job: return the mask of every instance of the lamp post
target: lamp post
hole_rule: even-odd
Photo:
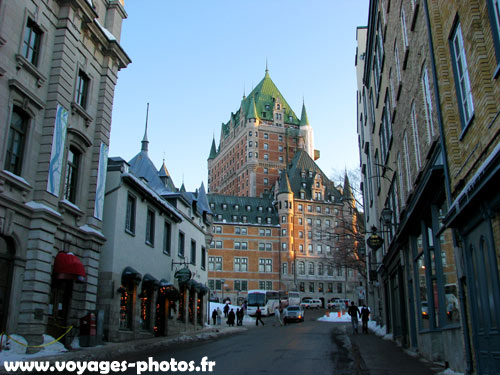
[[[222,304],[224,301],[224,293],[225,279],[221,279],[221,283],[222,295]]]

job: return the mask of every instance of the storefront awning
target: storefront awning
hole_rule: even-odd
[[[179,296],[179,292],[175,286],[170,282],[165,279],[161,279],[159,283],[159,293],[165,295],[169,300],[174,301],[178,300]]]
[[[141,282],[142,278],[142,275],[137,271],[133,268],[129,266],[128,266],[123,270],[121,280],[122,284],[126,284],[126,283],[131,281],[137,284]]]
[[[159,285],[159,281],[151,275],[148,273],[146,273],[143,278],[142,281],[142,287],[145,288],[151,288],[158,287]]]
[[[76,280],[80,282],[84,282],[86,278],[85,268],[78,257],[72,253],[60,252],[56,255],[54,263],[53,272],[56,279],[63,279]]]

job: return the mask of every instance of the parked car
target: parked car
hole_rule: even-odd
[[[343,309],[347,309],[348,307],[351,303],[350,299],[338,299],[331,304],[331,305],[333,309],[339,310]]]
[[[335,298],[330,299],[327,304],[327,308],[330,309],[332,309],[336,307],[336,303],[338,305],[339,298],[337,297],[333,297]]]
[[[304,322],[304,309],[299,305],[296,305],[292,306],[288,306],[288,307],[284,309],[283,316],[283,321],[285,325],[289,322],[294,321]]]
[[[322,301],[318,299],[310,299],[306,300],[301,303],[301,306],[305,309],[315,308],[318,309],[322,307]]]

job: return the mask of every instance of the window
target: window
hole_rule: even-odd
[[[312,254],[313,252],[313,246],[312,244],[308,244],[308,250],[309,254]]]
[[[78,175],[80,155],[79,151],[74,147],[70,145],[67,156],[67,163],[66,176],[64,196],[65,199],[73,203],[76,203],[76,198]]]
[[[171,246],[171,224],[167,222],[165,222],[164,227],[163,246],[163,250],[165,254],[169,254],[170,256]]]
[[[259,243],[259,249],[260,251],[264,251],[265,249],[265,243]]]
[[[234,271],[237,272],[247,272],[248,270],[248,258],[244,258],[236,257],[234,259]]]
[[[497,58],[497,64],[500,60],[500,0],[488,0],[487,2],[488,6],[488,10],[490,15],[490,22]],[[497,66],[497,77],[499,70]]]
[[[298,211],[303,212],[303,205],[302,204],[298,204]]]
[[[268,185],[269,183],[269,182],[268,178],[265,178],[263,179],[264,185]]]
[[[304,236],[303,235],[303,231],[299,231],[299,238],[303,238]]]
[[[342,293],[343,288],[342,283],[337,283],[337,293],[340,294]]]
[[[418,126],[417,119],[414,102],[413,101],[411,108],[411,115],[412,127],[414,144],[415,152],[415,161],[417,170],[421,169],[421,161],[420,148],[419,141]]]
[[[333,276],[333,266],[329,264],[327,266],[327,275],[329,276]]]
[[[279,162],[283,162],[283,157],[281,154],[278,158]]]
[[[268,133],[264,133],[264,139],[269,139]]]
[[[191,241],[191,264],[195,265],[196,263],[196,241],[192,240]]]
[[[316,227],[321,227],[321,219],[316,219]]]
[[[237,291],[247,291],[248,289],[248,281],[246,280],[234,280],[234,289]]]
[[[310,262],[309,265],[309,275],[314,275],[314,263]]]
[[[408,139],[406,131],[404,131],[404,138],[403,136],[404,145],[403,143],[404,148],[405,166],[406,186],[406,190],[408,193],[411,189],[411,177],[409,153],[409,148]]]
[[[324,293],[324,288],[323,283],[318,283],[318,292],[320,293]]]
[[[314,293],[315,291],[315,287],[314,282],[310,282],[309,285],[309,292]]]
[[[249,141],[248,144],[249,147],[252,147],[253,146],[253,142],[251,141]]]
[[[206,249],[205,247],[201,247],[201,267],[204,271],[206,268]]]
[[[36,66],[38,64],[38,60],[40,53],[40,44],[42,32],[35,22],[30,19],[29,18],[25,30],[24,39],[22,49],[22,55],[31,63]]]
[[[185,236],[183,232],[179,231],[178,242],[178,255],[183,258],[185,253]],[[222,243],[219,241],[216,242],[216,246],[217,248],[217,243]],[[219,246],[222,247],[222,244]]]
[[[259,259],[259,272],[272,272],[272,259]]]
[[[234,244],[234,249],[240,249],[241,247],[241,243],[237,241],[235,241]]]
[[[270,243],[266,243],[265,246],[265,250],[267,251],[271,251],[272,249],[272,244]]]
[[[5,169],[17,175],[21,175],[22,162],[23,162],[24,145],[26,141],[26,133],[28,120],[28,116],[17,107],[13,107],[12,113],[10,121],[9,138],[7,142],[7,152],[5,156]]]
[[[298,264],[298,273],[301,275],[305,275],[305,265],[303,261],[299,261]]]
[[[264,150],[268,150],[269,148],[268,143],[264,143]]]
[[[286,236],[287,234],[287,229],[285,228],[283,228],[281,234],[282,236]]]
[[[309,212],[313,212],[312,207],[313,206],[309,205],[307,207],[307,211]]]
[[[428,71],[426,67],[424,67],[422,75],[421,83],[422,87],[423,100],[425,111],[426,122],[427,128],[427,134],[428,142],[430,142],[434,135],[434,130],[432,116],[433,112],[432,105],[432,100],[430,88],[428,75]]]
[[[222,257],[217,257],[209,256],[208,258],[208,262],[209,270],[222,270]]]
[[[299,285],[299,291],[301,292],[305,292],[305,284],[304,282],[300,282]]]
[[[247,229],[248,228],[244,227],[242,228],[241,229],[241,234],[243,235],[247,235]]]
[[[265,230],[266,236],[271,236],[271,229],[267,229]]]
[[[283,242],[282,245],[282,251],[286,251],[287,249],[287,243]]]
[[[466,58],[464,45],[460,23],[458,24],[453,34],[451,43],[453,66],[454,64],[454,69],[458,101],[461,118],[465,128],[472,118],[474,111],[473,102]]]
[[[400,64],[399,51],[397,43],[397,39],[395,42],[394,49],[394,54],[396,67],[397,81],[399,85],[401,82],[401,68]]]
[[[80,106],[85,109],[86,109],[87,105],[87,98],[89,89],[90,81],[89,77],[81,70],[80,70],[77,78],[77,82],[75,96],[75,102]]]
[[[281,143],[283,141],[283,137],[284,136],[280,135],[279,134],[278,139]]]
[[[331,222],[330,219],[326,219],[325,221],[325,225],[326,227],[330,227],[331,226]]]
[[[303,225],[303,218],[299,217],[298,219],[298,223],[299,225]]]
[[[300,253],[304,253],[304,249],[303,244],[299,244],[299,251]]]
[[[154,246],[155,225],[155,214],[154,210],[150,209],[147,210],[146,231],[146,243],[152,246]]]
[[[409,44],[408,41],[407,29],[406,18],[403,6],[401,8],[401,15],[400,13],[401,21],[402,32],[403,44],[406,50]]]
[[[134,234],[135,232],[136,210],[136,198],[129,194],[128,195],[127,200],[126,213],[126,217],[125,230],[130,233]]]
[[[264,160],[269,160],[269,155],[268,154],[264,154]]]
[[[308,239],[312,239],[312,231],[308,231]]]
[[[278,151],[281,152],[283,151],[283,146],[281,145],[278,146]]]
[[[317,254],[322,254],[322,246],[321,244],[317,244]]]
[[[283,275],[287,275],[288,273],[288,263],[283,263],[282,266],[282,273]]]
[[[214,228],[214,232],[217,233],[222,233],[222,227],[220,226],[215,226]]]

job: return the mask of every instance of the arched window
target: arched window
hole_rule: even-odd
[[[314,275],[314,263],[310,262],[312,263],[309,263],[309,275]]]
[[[299,261],[301,262],[298,262],[298,273],[301,275],[305,275],[305,265],[303,261]]]

